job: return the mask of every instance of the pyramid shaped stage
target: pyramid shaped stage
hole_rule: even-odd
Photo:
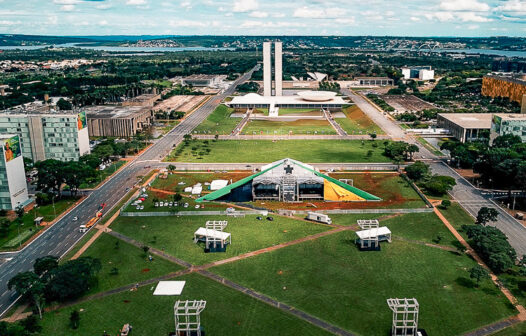
[[[196,202],[214,201],[247,202],[261,200],[269,200],[287,202],[297,202],[313,200],[336,201],[380,201],[380,198],[317,171],[311,166],[289,158],[285,158],[262,167],[260,172],[199,198]]]

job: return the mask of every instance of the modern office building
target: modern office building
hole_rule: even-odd
[[[272,42],[263,42],[263,67],[264,95],[266,97],[273,95],[272,87],[273,89],[272,76]],[[282,57],[283,53],[282,48],[282,42],[274,42],[274,56],[275,54],[274,67],[275,88],[274,95],[277,96],[283,96],[282,88],[283,89],[282,75],[283,77],[282,68]]]
[[[511,134],[516,135],[521,137],[522,142],[526,142],[526,114],[494,114],[492,120],[490,136],[490,143],[497,137],[506,134]]]
[[[482,91],[482,95],[493,97],[502,97],[507,98],[520,104],[522,103],[524,95],[526,95],[526,75],[510,74],[494,74],[490,75],[483,76]]]
[[[161,99],[161,95],[156,93],[152,93],[154,94],[143,94],[127,100],[123,101],[121,105],[124,106],[133,106],[148,107],[152,107],[154,106],[156,101]]]
[[[86,109],[88,124],[88,132],[90,136],[132,137],[144,129],[151,126],[154,121],[154,113],[150,107],[132,106],[128,107],[118,106],[96,106]]]
[[[425,66],[423,67],[405,67],[401,69],[404,79],[408,80],[409,79],[428,80],[434,79],[434,70],[432,70],[431,66]]]
[[[84,110],[76,111],[62,111],[58,112],[44,107],[35,108],[37,107],[28,108],[22,107],[22,108],[7,110],[0,112],[0,134],[14,134],[19,136],[20,148],[23,157],[31,158],[34,162],[50,159],[54,159],[64,161],[78,160],[82,155],[89,154],[90,150],[86,114]]]
[[[480,139],[487,135],[491,127],[492,119],[493,115],[488,113],[441,113],[437,115],[437,127],[446,129],[458,140],[463,143]]]
[[[520,136],[523,142],[526,142],[526,114],[501,114],[479,113],[442,113],[437,115],[437,126],[446,129],[457,139],[462,142],[474,141],[485,137],[489,134],[491,143],[496,137],[507,134],[512,134]]]
[[[0,151],[0,209],[7,210],[13,210],[20,206],[26,206],[30,201],[28,194],[24,165],[19,136],[14,134],[4,134],[0,136],[0,143],[2,147]]]
[[[181,84],[189,86],[190,85],[196,87],[209,87],[214,88],[223,85],[226,78],[226,75],[215,75],[199,74],[195,74],[181,79]]]

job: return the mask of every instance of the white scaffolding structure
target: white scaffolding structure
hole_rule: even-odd
[[[215,248],[219,246],[222,248],[224,248],[227,242],[227,239],[225,239],[225,235],[211,234],[207,234],[205,237],[205,245],[207,249],[211,248],[211,247]],[[207,221],[205,224],[206,230],[209,232],[223,232],[223,229],[227,227],[228,221]],[[231,244],[231,237],[228,233],[228,240]]]
[[[360,231],[356,232],[357,236],[359,237],[357,241],[360,245],[360,249],[375,249],[379,248],[379,242],[386,241],[391,242],[391,232],[388,228],[384,226],[385,227],[379,227]]]
[[[357,223],[359,227],[363,230],[371,229],[380,227],[379,226],[379,221],[376,219],[372,219],[374,220],[357,220]]]
[[[392,336],[416,336],[418,327],[419,303],[415,298],[405,298],[401,299],[395,298],[387,299],[388,307],[393,311],[392,332]]]
[[[219,231],[223,231],[226,226],[228,225],[228,221],[207,221],[205,224],[206,229],[209,229]]]
[[[206,301],[202,300],[192,300],[182,301],[178,300],[174,306],[175,328],[176,335],[179,336],[185,335],[186,336],[201,336],[201,330],[200,313],[205,309],[206,305]]]

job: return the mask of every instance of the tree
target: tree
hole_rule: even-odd
[[[377,138],[377,134],[375,133],[370,133],[369,135],[371,138],[373,140]]]
[[[497,221],[498,215],[498,211],[494,208],[482,207],[478,212],[476,220],[476,223],[484,226],[485,225],[490,221],[494,222]]]
[[[173,198],[174,202],[180,202],[182,199],[182,195],[178,193],[177,193],[173,195]]]
[[[501,273],[514,266],[516,258],[516,253],[512,246],[509,243],[505,234],[497,228],[489,226],[473,225],[464,225],[463,228],[466,232],[467,236],[472,240],[472,246],[492,270],[497,273]]]
[[[410,165],[405,168],[406,173],[409,178],[414,181],[418,181],[422,180],[426,178],[430,175],[430,166],[425,163],[421,161],[418,161]]]
[[[443,200],[442,199],[441,206],[443,209],[447,209],[450,205],[451,207],[451,201],[449,200]]]
[[[21,321],[20,320],[20,324],[28,334],[39,334],[42,330],[42,325],[41,327],[38,320],[35,316],[35,315],[31,315]]]
[[[176,170],[176,166],[175,166],[172,164],[171,164],[167,166],[168,171],[172,172]]]
[[[80,325],[80,315],[79,311],[75,309],[70,314],[69,320],[69,324],[72,329],[78,329]]]
[[[52,159],[47,160],[38,162],[35,165],[38,171],[37,177],[38,179],[38,189],[43,191],[47,193],[53,191],[60,196],[61,194],[61,187],[64,182],[64,163],[60,161]]]
[[[487,270],[483,267],[479,265],[477,265],[470,269],[469,274],[470,272],[470,278],[475,280],[478,288],[480,281],[485,279],[489,278],[489,274]]]
[[[22,297],[37,308],[40,318],[42,318],[42,312],[43,306],[45,302],[44,295],[44,288],[45,284],[37,274],[33,272],[20,272],[8,281],[8,289],[11,290],[13,289]]]
[[[63,178],[65,183],[69,186],[72,192],[75,197],[81,184],[85,182],[90,178],[96,177],[96,171],[92,168],[79,162],[71,161],[65,164],[63,171],[64,175]]]
[[[425,189],[432,195],[440,196],[444,195],[453,188],[457,184],[454,178],[447,176],[443,176],[435,175],[428,180],[424,185]]]
[[[9,219],[5,218],[1,218],[0,221],[0,237],[5,237],[9,234],[9,230],[11,225],[11,221]]]
[[[57,104],[56,104],[59,110],[63,111],[64,110],[72,110],[73,108],[73,107],[72,103],[62,98],[60,98],[57,102]]]
[[[96,278],[96,274],[101,270],[101,264],[99,259],[88,257],[83,257],[75,260],[71,260],[51,271],[50,279],[46,287],[46,296],[52,300],[57,300],[61,302],[77,298],[81,296],[90,289],[91,284]]]
[[[522,140],[520,136],[511,134],[505,134],[495,138],[492,144],[493,147],[505,148],[509,148],[516,144],[518,144],[522,143]]]
[[[34,263],[33,267],[34,271],[38,276],[43,276],[41,275],[47,274],[58,267],[59,265],[58,261],[58,257],[52,256],[44,256],[46,257],[37,258]]]

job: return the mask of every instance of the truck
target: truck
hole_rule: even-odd
[[[328,215],[320,213],[312,212],[308,212],[307,215],[306,219],[309,220],[326,224],[331,225],[332,225],[332,221],[330,217]]]

